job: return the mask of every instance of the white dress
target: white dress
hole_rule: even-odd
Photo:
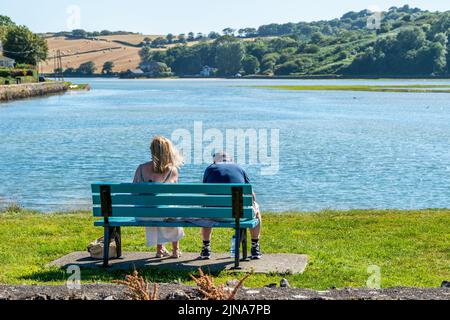
[[[183,227],[146,227],[146,242],[147,246],[162,245],[169,242],[175,242],[180,240],[185,235]],[[145,166],[151,165],[149,161],[148,163],[142,164],[137,168],[133,182],[134,183],[148,182],[152,182],[151,179],[146,179],[146,171],[144,170]],[[137,220],[142,221],[164,221],[164,218],[137,218]],[[166,177],[163,182],[169,180],[172,174],[172,169]]]
[[[183,228],[179,227],[146,227],[146,242],[147,246],[152,246],[165,244],[165,243],[178,241],[185,236]]]

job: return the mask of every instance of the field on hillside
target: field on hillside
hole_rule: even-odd
[[[82,63],[89,61],[93,61],[97,67],[96,73],[100,73],[104,62],[109,61],[113,61],[115,66],[114,71],[120,72],[137,67],[140,61],[139,52],[140,48],[121,44],[115,42],[103,40],[94,40],[82,39],[70,40],[62,37],[47,38],[49,49],[48,59],[41,64],[41,72],[48,73],[52,73],[54,68],[54,63],[53,58],[56,54],[57,49],[61,50],[62,57],[62,64],[64,69],[71,67],[76,69]],[[128,41],[132,42],[133,38]]]
[[[107,61],[114,61],[114,72],[126,71],[129,69],[133,69],[138,67],[140,60],[139,52],[140,48],[135,46],[141,43],[145,37],[153,39],[159,36],[155,35],[150,35],[130,34],[128,35],[120,35],[102,36],[98,38],[100,40],[82,39],[70,39],[63,37],[50,37],[46,38],[49,48],[48,59],[40,65],[40,72],[45,73],[52,73],[54,70],[54,60],[57,50],[61,50],[63,68],[78,68],[80,64],[90,61],[94,62],[97,68],[96,73],[101,73],[102,66]],[[195,45],[199,41],[193,41],[186,44],[189,46]],[[169,48],[180,44],[171,44],[166,46]],[[163,49],[152,49],[155,50],[165,50]],[[115,42],[120,41],[121,43]]]

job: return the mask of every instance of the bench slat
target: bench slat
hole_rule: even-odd
[[[107,185],[111,186],[111,193],[122,193],[126,194],[133,193],[139,194],[140,193],[154,194],[169,193],[190,194],[194,194],[198,193],[202,194],[221,195],[231,195],[232,186],[243,186],[243,194],[252,194],[252,186],[249,184],[220,184],[208,183],[210,184],[194,183],[167,184],[159,183],[95,183],[91,185],[92,193],[97,194],[100,192],[100,185]]]
[[[126,226],[135,227],[200,227],[194,223],[186,221],[140,221],[130,217],[131,218],[110,218],[108,225],[114,227],[128,227]],[[256,227],[259,223],[259,219],[241,219],[240,224],[240,228],[252,228]],[[213,225],[214,228],[235,228],[235,221],[220,221]],[[102,218],[101,220],[94,221],[94,226],[104,226],[104,222]]]
[[[112,217],[169,217],[192,218],[232,218],[232,208],[214,207],[161,207],[163,206],[158,207],[118,206],[112,206]],[[253,210],[250,206],[243,209],[243,218],[247,218],[249,219],[253,218]],[[94,216],[101,216],[101,207],[94,207],[93,212]]]
[[[232,195],[173,195],[164,194],[154,195],[145,195],[123,194],[113,194],[111,198],[112,200],[112,205],[138,205],[142,206],[161,205],[193,205],[202,206],[225,207],[231,207],[232,203]],[[252,195],[243,195],[243,206],[252,206]],[[101,196],[95,193],[92,197],[94,205],[101,205]]]

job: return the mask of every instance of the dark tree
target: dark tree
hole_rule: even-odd
[[[72,37],[75,38],[86,38],[87,36],[87,32],[85,30],[81,29],[74,29],[76,30],[72,30]]]
[[[242,67],[246,75],[253,75],[258,73],[260,68],[260,64],[258,60],[255,56],[250,55],[246,55],[242,61]]]
[[[35,65],[39,62],[47,58],[48,48],[47,43],[45,39],[33,33],[25,26],[9,26],[5,37],[5,41],[3,45],[3,48],[8,57],[15,59],[17,63],[22,63]]]
[[[102,69],[102,73],[107,74],[109,74],[113,73],[114,63],[113,61],[106,61],[103,65]]]
[[[175,37],[173,34],[169,33],[168,35],[167,33],[166,39],[169,44],[173,43],[173,41]]]
[[[96,67],[94,62],[90,61],[83,63],[77,68],[77,73],[83,75],[90,75],[94,74],[97,68]]]
[[[220,43],[217,47],[216,60],[216,64],[221,74],[229,76],[237,74],[241,68],[241,64],[244,54],[244,50],[242,44],[239,42],[226,42]]]

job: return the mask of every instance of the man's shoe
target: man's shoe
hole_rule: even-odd
[[[261,259],[262,255],[261,250],[260,252],[260,247],[259,243],[255,243],[257,244],[252,244],[251,249],[251,254],[250,258],[253,259]]]
[[[200,257],[205,260],[210,259],[211,253],[211,246],[209,245],[204,245],[201,252]]]

